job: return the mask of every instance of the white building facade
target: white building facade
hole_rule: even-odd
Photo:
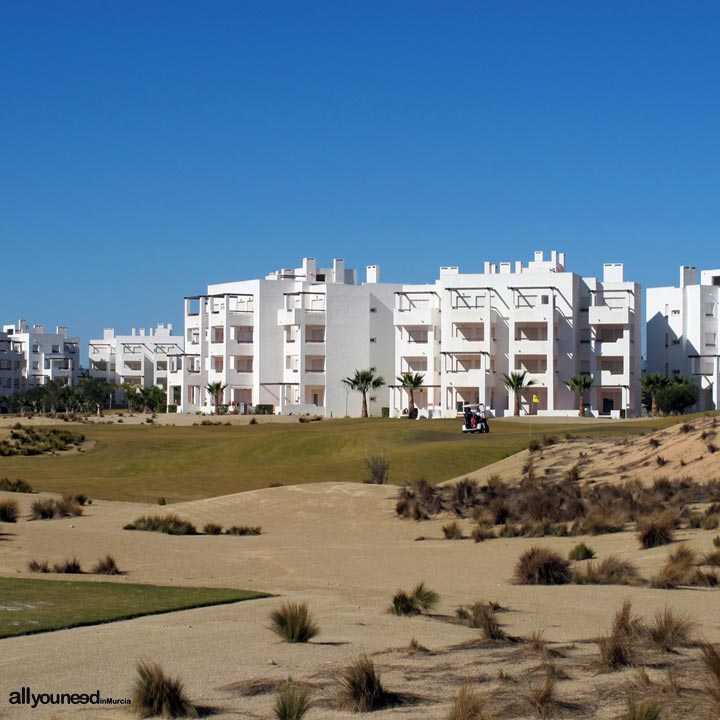
[[[54,332],[48,332],[43,325],[31,325],[20,319],[17,323],[4,325],[0,334],[0,395],[10,395],[28,388],[43,385],[52,380],[64,385],[73,385],[80,373],[79,338],[68,336],[67,327],[57,327]]]
[[[586,414],[617,416],[640,412],[641,332],[641,293],[639,285],[625,281],[622,264],[606,264],[602,281],[566,271],[564,253],[552,252],[549,260],[539,251],[526,266],[519,262],[494,264],[486,262],[482,273],[464,274],[456,267],[444,267],[433,285],[406,285],[396,296],[394,319],[396,338],[396,375],[407,371],[425,374],[424,388],[414,398],[421,415],[454,417],[465,404],[482,403],[497,416],[512,414],[514,401],[503,384],[503,374],[525,371],[534,384],[521,395],[522,414],[553,415],[577,415],[578,397],[564,383],[575,375],[592,376],[594,383],[586,398]],[[407,391],[395,385],[391,397],[391,415],[401,414],[408,402]]]
[[[335,259],[331,267],[321,269],[313,258],[305,258],[301,267],[279,270],[259,279],[209,285],[207,294],[185,298],[185,352],[170,359],[168,398],[182,412],[214,412],[213,399],[206,387],[216,382],[226,386],[221,401],[232,411],[245,411],[257,405],[272,405],[273,412],[330,416],[360,415],[361,397],[352,391],[341,381],[358,370],[370,369],[390,383],[394,367],[394,337],[393,318],[394,296],[400,285],[380,283],[378,266],[367,266],[366,283],[358,284],[356,270],[346,268],[343,260]],[[389,390],[386,386],[369,394],[369,414],[378,416],[388,403]]]
[[[718,337],[720,333],[718,310],[720,303],[720,269],[699,271],[694,266],[681,266],[680,271],[679,286],[648,288],[646,302],[647,360],[646,365],[648,373],[658,372],[669,378],[676,376],[690,377],[695,379],[701,391],[696,409],[700,411],[720,408],[720,365],[718,353]]]
[[[104,328],[102,339],[90,339],[88,351],[91,376],[118,385],[128,383],[143,388],[155,385],[167,389],[169,357],[182,354],[184,346],[183,336],[172,335],[172,325],[158,324],[156,328],[144,329],[132,329],[130,335],[116,335],[113,328]]]

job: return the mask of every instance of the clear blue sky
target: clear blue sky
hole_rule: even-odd
[[[535,249],[566,251],[570,269],[585,275],[601,275],[603,262],[626,262],[626,277],[646,286],[676,284],[679,264],[720,267],[720,2],[693,2],[465,2],[409,0],[102,1],[0,2],[0,320],[66,325],[85,342],[108,325],[123,331],[168,320],[181,330],[183,296],[204,291],[208,283],[257,277],[311,255],[324,263],[336,255],[355,268],[378,262],[387,281],[431,282],[442,264],[478,272],[484,260],[527,260]]]

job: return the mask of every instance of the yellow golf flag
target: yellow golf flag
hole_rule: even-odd
[[[539,399],[537,395],[535,394],[533,394],[532,398],[532,402],[535,403],[539,403]]]

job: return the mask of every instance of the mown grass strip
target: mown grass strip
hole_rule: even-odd
[[[230,603],[265,597],[270,595],[253,591],[219,588],[170,587],[128,583],[60,581],[18,578],[0,578],[0,638],[4,638],[83,626],[114,622],[150,615]]]

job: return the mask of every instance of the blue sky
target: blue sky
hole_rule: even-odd
[[[626,277],[647,286],[676,284],[679,264],[719,268],[720,206],[720,5],[716,2],[429,2],[422,0],[233,1],[5,2],[0,3],[0,320],[66,325],[85,341],[110,325],[122,331],[170,320],[181,329],[183,296],[202,292],[208,283],[257,277],[311,255],[324,264],[339,256],[351,267],[380,263],[384,281],[431,282],[442,264],[478,272],[484,260],[528,260],[535,249],[566,251],[569,270],[600,276],[603,262],[626,262]]]

